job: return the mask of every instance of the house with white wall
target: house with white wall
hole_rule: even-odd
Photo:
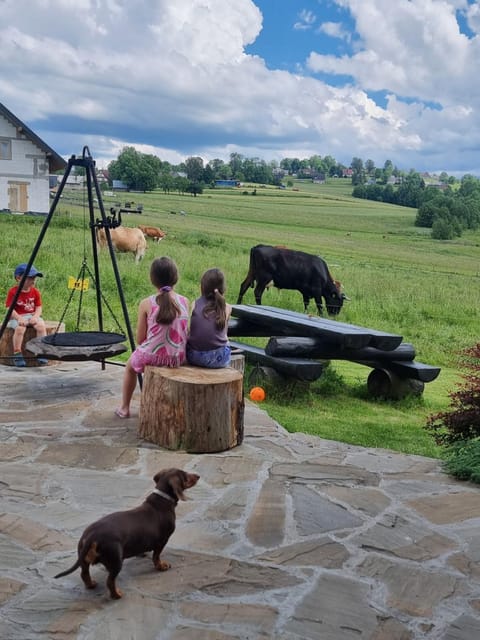
[[[6,210],[16,213],[34,212],[39,213],[48,213],[50,207],[49,192],[49,174],[67,168],[67,162],[43,141],[37,135],[2,104],[0,102],[0,210]]]

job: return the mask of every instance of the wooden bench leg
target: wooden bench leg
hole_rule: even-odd
[[[241,444],[243,440],[244,422],[243,374],[233,368],[215,369],[187,366],[177,368],[155,367],[148,366],[145,370],[142,392],[140,412],[139,435],[146,440],[171,450],[183,450],[194,453],[204,453],[224,451]]]
[[[402,378],[398,376],[390,370],[377,368],[372,370],[368,376],[367,387],[369,394],[373,397],[379,397],[387,399],[399,400],[409,395],[422,395],[424,388],[424,382],[410,378]]]

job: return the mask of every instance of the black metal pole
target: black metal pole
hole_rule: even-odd
[[[94,262],[95,276],[99,284],[99,274],[96,230],[100,227],[104,229],[106,237],[118,292],[130,345],[132,352],[136,347],[135,339],[133,333],[126,303],[115,253],[110,233],[110,229],[121,224],[121,219],[114,221],[106,215],[102,197],[98,182],[94,168],[95,164],[89,153],[88,147],[84,147],[83,154],[87,166],[87,187],[89,199],[90,215],[90,225],[92,229],[92,239]],[[101,217],[100,223],[94,221],[92,182],[94,186]],[[137,374],[140,388],[142,387],[143,380],[141,374]],[[97,304],[100,293],[100,286],[98,283]]]

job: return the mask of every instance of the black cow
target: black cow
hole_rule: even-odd
[[[254,291],[256,303],[260,305],[263,292],[272,280],[274,286],[280,289],[299,290],[303,297],[305,311],[307,311],[310,299],[314,297],[319,314],[322,314],[322,296],[325,300],[327,312],[332,315],[337,315],[347,297],[341,292],[339,283],[333,280],[326,263],[321,257],[290,249],[264,245],[257,245],[250,250],[250,263],[248,273],[240,288],[237,304],[241,304],[245,292],[256,283]]]

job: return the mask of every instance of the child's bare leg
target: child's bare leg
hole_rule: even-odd
[[[132,367],[129,360],[125,368],[122,386],[122,403],[116,413],[121,417],[125,417],[129,416],[131,399],[137,383],[137,374]]]
[[[15,354],[21,352],[22,345],[23,339],[25,333],[26,327],[18,325],[14,330],[13,337],[13,350]]]
[[[36,336],[39,337],[45,337],[46,335],[46,327],[45,323],[43,319],[39,319],[34,326],[36,331]]]

